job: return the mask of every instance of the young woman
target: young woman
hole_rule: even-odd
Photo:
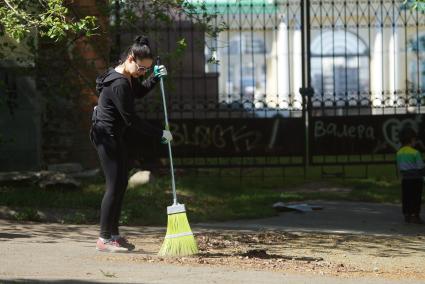
[[[95,145],[106,181],[106,190],[101,204],[100,227],[100,235],[96,245],[97,250],[111,252],[124,252],[135,247],[119,234],[119,221],[124,194],[128,183],[128,169],[127,151],[124,139],[124,134],[131,129],[152,137],[163,143],[173,140],[170,131],[156,128],[136,116],[134,110],[134,99],[144,97],[156,84],[160,78],[167,75],[166,66],[154,66],[154,72],[145,80],[141,82],[139,78],[151,70],[153,57],[147,36],[138,36],[124,55],[118,66],[109,69],[96,79],[96,88],[99,94],[98,104],[94,109],[90,134],[91,141]]]

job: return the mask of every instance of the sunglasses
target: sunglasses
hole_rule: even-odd
[[[137,67],[137,71],[140,72],[148,72],[152,69],[149,67],[141,66],[140,67],[137,63],[135,58],[133,56],[133,60]]]

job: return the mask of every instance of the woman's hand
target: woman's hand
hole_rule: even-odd
[[[155,65],[154,68],[154,76],[159,79],[164,77],[167,76],[167,70],[165,66],[163,65]]]

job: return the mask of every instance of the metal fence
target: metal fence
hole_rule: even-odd
[[[394,159],[394,153],[400,146],[398,131],[404,124],[411,124],[418,132],[421,138],[425,138],[422,123],[425,90],[424,86],[425,80],[425,17],[423,12],[412,10],[400,2],[363,1],[314,2],[310,6],[310,66],[311,85],[315,91],[308,109],[310,125],[309,133],[310,143],[310,159],[312,164],[337,164],[392,163]],[[419,145],[420,150],[425,151],[424,145]]]
[[[0,67],[0,171],[21,170],[37,168],[41,162],[41,127],[39,122],[41,114],[38,95],[35,89],[35,83],[28,69],[8,67],[4,65]]]
[[[132,25],[118,26],[117,38],[122,51],[136,34],[143,32],[149,35],[158,54],[168,54],[164,59],[170,72],[166,87],[172,130],[175,136],[174,147],[180,167],[280,167],[286,165],[301,165],[391,163],[399,143],[397,134],[400,127],[408,122],[417,129],[421,138],[425,138],[422,122],[425,88],[425,16],[423,11],[415,11],[398,1],[279,1],[242,0],[238,1],[211,0],[203,2],[202,14],[215,15],[209,23],[210,27],[226,27],[213,38],[189,18],[171,10],[173,21],[168,23],[143,20]],[[159,94],[154,94],[139,103],[137,108],[141,115],[157,124],[161,124],[162,114]],[[160,154],[166,157],[165,149],[151,145],[145,145],[153,150],[142,155]],[[145,1],[135,8],[136,13],[144,14]],[[178,43],[183,37],[185,48],[184,53]],[[191,1],[195,6],[201,2]]]

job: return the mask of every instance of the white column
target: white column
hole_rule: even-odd
[[[277,77],[278,83],[278,103],[280,109],[287,109],[289,106],[289,63],[288,40],[288,35],[287,26],[284,22],[280,23],[278,28],[277,43],[277,65],[278,79]]]
[[[299,91],[302,85],[302,52],[301,34],[301,30],[295,30],[293,37],[293,62],[292,67],[293,73],[292,71],[293,79],[292,77],[293,83],[291,91],[294,95],[293,99],[294,101],[293,105],[294,109],[302,109],[302,97]]]
[[[376,32],[373,44],[373,48],[371,62],[371,76],[370,81],[371,79],[372,99],[372,105],[376,107],[377,106],[381,106],[383,97],[382,94],[383,88],[382,81],[383,77],[382,70],[383,59],[382,58],[382,31],[380,30]]]
[[[270,55],[266,59],[266,78],[267,82],[266,87],[266,96],[265,98],[264,107],[273,107],[276,103],[276,97],[278,93],[278,77],[279,75],[277,69],[278,54],[277,45],[278,38],[277,31],[272,32],[271,50]]]
[[[397,51],[396,49],[397,54],[396,69],[398,73],[399,77],[396,77],[396,89],[400,90],[404,93],[405,92],[407,87],[406,84],[406,64],[405,57],[406,59],[405,35],[404,28],[398,27],[397,30],[397,36],[395,40],[396,40],[397,44]]]
[[[230,63],[227,54],[229,47],[222,47],[219,43],[219,47],[217,50],[217,58],[219,61],[218,69],[219,77],[218,75],[219,85],[219,101],[221,102],[223,101],[229,103],[228,99],[228,95],[233,93],[233,91],[228,85],[228,70]],[[218,38],[218,42],[227,42],[228,44],[229,31],[219,33]]]
[[[389,64],[389,75],[388,73],[389,78],[390,104],[391,105],[393,105],[393,103],[396,98],[395,92],[398,88],[398,79],[396,79],[400,76],[398,68],[398,46],[397,33],[392,33],[390,37],[388,50],[389,50],[388,58]]]

